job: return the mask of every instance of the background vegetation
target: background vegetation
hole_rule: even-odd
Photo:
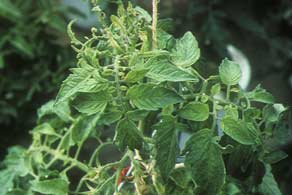
[[[67,23],[63,14],[73,11],[60,5],[59,1],[55,0],[50,1],[44,0],[29,0],[25,1],[19,0],[1,0],[0,5],[0,108],[0,127],[2,135],[0,139],[1,145],[1,155],[7,146],[23,141],[23,137],[35,123],[36,119],[36,110],[43,104],[55,95],[70,66],[74,63],[74,54],[69,45],[66,29]]]

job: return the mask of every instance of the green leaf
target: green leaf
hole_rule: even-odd
[[[285,152],[280,150],[275,150],[277,151],[273,151],[267,154],[263,157],[263,161],[268,164],[273,164],[278,162],[288,157],[288,156]]]
[[[146,117],[149,113],[149,111],[143,110],[131,110],[133,111],[128,111],[126,114],[127,118],[128,118],[134,121],[137,121],[145,119]]]
[[[228,183],[225,188],[226,188],[225,191],[226,195],[236,195],[240,194],[241,191],[239,187],[234,183]]]
[[[274,177],[271,170],[271,166],[270,165],[266,165],[265,168],[266,168],[266,172],[263,178],[262,182],[259,186],[259,192],[260,192],[264,195],[282,195],[282,194]]]
[[[196,39],[191,32],[186,32],[182,38],[176,41],[175,47],[171,55],[171,62],[177,66],[180,67],[188,67],[192,65],[199,59],[200,55],[200,50],[198,47],[198,43]]]
[[[58,136],[58,134],[56,133],[54,128],[48,123],[44,123],[42,124],[41,124],[35,127],[32,131],[33,133],[37,133],[47,135],[53,135],[57,136],[56,135]]]
[[[204,121],[208,119],[209,115],[209,108],[208,104],[205,104],[197,102],[191,102],[186,105],[178,112],[179,116],[185,119],[195,121]]]
[[[268,122],[277,122],[279,120],[282,113],[288,109],[286,108],[281,104],[274,104],[272,105],[266,105],[263,109],[263,119]]]
[[[105,80],[99,76],[97,72],[93,70],[89,70],[84,68],[73,68],[75,69],[71,69],[73,73],[68,76],[68,77],[63,83],[56,98],[55,103],[56,105],[64,101],[65,101],[74,95],[78,92],[97,92],[106,89],[108,85],[106,81],[107,80]]]
[[[157,32],[157,39],[158,41],[157,45],[158,49],[162,49],[161,50],[166,48],[167,50],[167,47],[171,44],[169,43],[173,43],[171,41],[175,42],[174,41],[174,40],[173,36],[164,31],[160,29],[158,29]]]
[[[54,105],[54,100],[51,100],[39,108],[37,112],[38,118],[40,119],[45,116],[48,115],[52,114],[56,114],[59,118],[66,122],[72,121],[73,120],[71,116],[71,111],[68,102],[66,101],[59,103],[57,104],[59,105]]]
[[[88,115],[100,113],[99,114],[103,113],[107,105],[108,101],[110,101],[111,97],[111,95],[106,91],[99,91],[101,92],[93,93],[78,93],[74,100],[73,99],[72,105],[81,113]]]
[[[260,102],[270,104],[274,103],[274,99],[273,95],[268,92],[259,85],[252,91],[247,93],[246,92],[246,96],[252,101]]]
[[[212,95],[216,95],[220,93],[221,89],[221,87],[219,83],[218,83],[214,85],[213,85],[211,89],[211,93]]]
[[[13,146],[8,149],[8,154],[3,161],[7,168],[13,170],[15,176],[19,176],[23,177],[27,175],[29,172],[29,168],[27,164],[26,163],[25,156],[26,158],[26,149],[20,146]]]
[[[140,109],[149,110],[156,110],[172,104],[175,104],[183,101],[183,98],[173,91],[163,87],[157,86],[150,84],[139,84],[141,85],[136,85],[132,87],[128,90],[127,97],[131,100],[134,105]]]
[[[67,195],[69,190],[69,186],[68,182],[63,179],[59,178],[55,179],[51,179],[49,180],[39,181],[35,180],[31,182],[31,190],[42,194],[57,195]]]
[[[239,116],[238,112],[238,108],[236,106],[228,105],[224,107],[225,117],[225,118],[229,117],[234,119],[237,120]]]
[[[137,127],[134,122],[128,119],[121,119],[117,125],[115,138],[114,140],[120,148],[121,150],[125,150],[126,147],[128,147],[133,150],[134,149],[140,149],[142,146],[143,142],[143,138],[142,134]]]
[[[147,69],[133,69],[135,70],[131,70],[127,75],[126,74],[125,81],[132,83],[138,82],[139,81],[143,79],[146,74],[149,70]]]
[[[141,17],[145,19],[146,21],[150,23],[152,21],[152,17],[151,16],[147,11],[142,8],[138,6],[137,6],[133,9],[139,13],[139,17]]]
[[[224,183],[225,179],[225,168],[220,149],[216,143],[214,143],[213,132],[209,129],[203,129],[194,134],[190,137],[186,143],[186,147],[185,150],[187,153],[185,161],[185,166],[191,170],[192,176],[195,181],[198,185],[198,189],[199,195],[217,195],[220,191]]]
[[[168,59],[160,57],[154,57],[156,58],[152,58],[149,60],[144,64],[144,68],[149,68],[149,70],[146,76],[152,79],[156,80],[160,82],[167,81],[177,82],[182,81],[190,81],[197,82],[199,81],[196,75],[193,74],[182,68],[176,66],[171,63]]]
[[[106,113],[102,114],[99,120],[98,119],[98,124],[101,125],[109,125],[117,121],[122,117],[123,113],[121,111],[117,110],[114,111],[113,111]]]
[[[100,117],[99,113],[94,115],[88,116],[84,116],[80,118],[74,126],[72,130],[72,137],[73,141],[79,145],[83,143],[88,137],[90,134],[90,133],[94,131],[98,120]]]
[[[188,169],[184,167],[179,167],[181,168],[176,168],[171,171],[170,175],[170,179],[174,181],[176,185],[182,188],[182,189],[186,189],[191,181],[191,183],[194,183],[191,172]]]
[[[6,194],[9,190],[13,188],[13,182],[15,175],[15,173],[13,169],[5,169],[1,171],[0,172],[0,187],[1,185],[0,191],[0,195],[6,195]]]
[[[227,59],[224,59],[221,63],[219,67],[219,75],[222,82],[227,85],[234,85],[238,84],[238,83],[241,78],[242,73],[241,72],[240,66],[236,63]]]
[[[259,136],[257,131],[253,125],[252,123],[249,123],[239,120],[229,117],[227,117],[222,120],[222,128],[224,132],[225,133],[233,139],[242,144],[247,145],[257,144],[259,141]]]
[[[178,142],[178,133],[176,127],[176,121],[174,117],[169,115],[165,115],[167,116],[163,116],[162,120],[154,126],[154,129],[158,131],[157,132],[155,136],[155,140],[156,144],[155,145],[157,152],[156,158],[157,164],[158,167],[162,176],[165,180],[166,181],[171,171],[174,167],[176,162],[176,158],[179,151]]]

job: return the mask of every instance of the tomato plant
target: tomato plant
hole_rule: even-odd
[[[167,20],[157,20],[157,0],[153,0],[153,11],[152,16],[140,7],[133,7],[131,3],[117,2],[118,6],[117,14],[107,17],[96,2],[93,9],[100,17],[101,29],[91,28],[91,35],[82,40],[76,36],[72,30],[73,21],[68,26],[68,33],[71,39],[73,49],[77,52],[77,67],[71,69],[71,73],[63,83],[55,100],[50,101],[38,110],[38,124],[31,132],[33,140],[28,149],[17,147],[10,148],[9,152],[3,163],[3,168],[0,173],[0,182],[2,186],[0,194],[52,194],[56,195],[77,194],[157,194],[161,195],[182,194],[214,195],[257,194],[269,195],[281,193],[271,171],[271,165],[288,156],[282,151],[268,143],[279,141],[278,136],[286,133],[283,120],[287,111],[286,107],[276,102],[271,94],[259,86],[248,92],[241,90],[238,84],[242,74],[238,64],[227,59],[223,59],[219,66],[218,75],[202,75],[196,70],[195,65],[200,57],[200,50],[196,39],[191,32],[186,32],[181,38],[175,38],[166,31],[168,24]],[[115,159],[105,162],[102,158],[106,153],[109,157],[108,148],[116,148],[118,153]],[[180,135],[184,132],[190,135],[185,144],[180,141]]]

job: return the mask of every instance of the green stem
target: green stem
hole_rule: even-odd
[[[78,147],[76,152],[74,158],[75,159],[77,160],[81,151],[82,147],[84,142],[82,142]]]
[[[200,100],[199,99],[199,95],[201,95],[205,93],[208,85],[208,81],[206,80],[204,80],[202,86],[201,90],[200,91],[198,96],[196,96],[196,101]]]
[[[212,130],[214,133],[215,135],[216,133],[216,124],[217,120],[216,122],[217,118],[217,114],[216,110],[217,102],[215,101],[213,101],[213,114],[212,112],[213,116],[212,129]]]
[[[89,161],[89,166],[92,166],[93,164],[93,162],[96,157],[97,155],[98,157],[98,155],[101,150],[102,149],[107,146],[110,145],[114,144],[111,142],[105,142],[107,143],[103,143],[98,146],[93,153]]]
[[[89,171],[89,167],[85,164],[75,159],[65,155],[60,152],[61,151],[54,150],[48,147],[44,146],[37,148],[35,148],[35,150],[39,150],[44,151],[51,154],[54,158],[55,160],[53,161],[60,160],[61,160],[65,162],[67,161],[71,163],[72,165],[76,166],[81,170],[87,173]],[[47,165],[46,168],[49,168],[51,166],[52,162],[51,160],[50,164]]]
[[[226,98],[227,101],[229,101],[230,95],[230,87],[232,86],[228,85],[227,85]]]
[[[206,81],[211,80],[209,79],[205,79],[200,73],[199,75],[199,71],[198,73],[195,69],[191,69],[192,72],[196,75],[202,80],[205,82]]]
[[[122,107],[124,111],[126,111],[125,104],[124,106],[122,95],[120,88],[119,70],[119,64],[120,56],[117,56],[114,62],[115,78],[116,88],[118,99],[119,100]]]

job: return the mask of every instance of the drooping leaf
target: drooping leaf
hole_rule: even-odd
[[[56,134],[55,129],[48,123],[43,123],[35,127],[32,131],[33,133],[37,133],[47,135],[57,135],[58,137],[58,134]]]
[[[219,67],[219,75],[222,82],[227,85],[234,85],[238,84],[238,83],[240,79],[242,74],[241,71],[240,66],[236,63],[227,59],[224,59],[221,63]]]
[[[197,194],[196,192],[196,188],[197,186],[195,182],[192,177],[190,170],[184,167],[180,167],[172,170],[172,171],[170,174],[168,182],[166,188],[166,194],[169,195],[184,195]]]
[[[93,114],[95,115],[85,116],[80,118],[74,126],[72,130],[72,138],[74,142],[80,145],[86,139],[87,139],[90,134],[90,133],[94,131],[98,120],[100,118],[100,114]]]
[[[282,113],[288,109],[286,108],[281,104],[274,104],[272,105],[266,105],[263,109],[263,116],[264,120],[266,120],[268,122],[277,122],[279,119]]]
[[[59,118],[66,122],[72,121],[73,120],[71,116],[71,111],[68,102],[66,101],[63,102],[58,104],[59,105],[54,105],[54,100],[51,100],[39,108],[37,111],[38,118],[40,119],[45,116],[48,115],[52,114],[56,114]]]
[[[259,143],[259,136],[257,131],[253,125],[252,123],[249,123],[239,120],[229,117],[227,117],[222,120],[222,128],[224,132],[225,133],[233,139],[242,144],[249,145],[255,144]]]
[[[42,194],[57,195],[67,195],[69,190],[69,185],[67,181],[63,179],[59,178],[55,179],[52,179],[40,181],[35,180],[31,182],[31,190]]]
[[[275,150],[277,151],[273,151],[267,154],[263,157],[263,161],[268,164],[273,164],[278,162],[288,157],[288,156],[284,151],[280,150]]]
[[[263,178],[262,182],[259,186],[259,191],[264,195],[282,195],[282,194],[274,177],[271,170],[272,169],[270,165],[266,165],[265,168],[266,168],[266,172]]]
[[[167,81],[177,82],[182,81],[190,81],[197,82],[199,81],[196,75],[193,74],[189,72],[185,69],[178,67],[171,63],[167,58],[163,57],[156,57],[151,59],[144,64],[144,68],[148,68],[149,70],[146,75],[148,77],[152,79],[156,80],[160,82]]]
[[[194,183],[191,172],[189,172],[189,170],[184,167],[180,167],[182,168],[177,168],[172,170],[170,174],[170,179],[174,181],[178,186],[184,189],[187,188],[190,182]]]
[[[94,70],[90,70],[83,68],[73,68],[75,69],[71,69],[73,73],[69,75],[65,81],[63,81],[63,83],[56,98],[55,103],[56,105],[66,100],[74,95],[78,92],[85,92],[83,93],[90,92],[97,92],[106,89],[108,84],[107,85],[106,80],[105,80],[99,76],[98,75]]]
[[[185,119],[195,121],[204,121],[208,119],[209,115],[209,108],[208,104],[201,103],[197,102],[191,102],[186,105],[180,110],[179,111],[179,116]]]
[[[256,88],[250,92],[246,93],[246,96],[252,101],[260,102],[270,104],[274,103],[274,99],[273,95],[268,92],[259,85]]]
[[[102,114],[105,109],[107,105],[108,101],[110,101],[111,97],[109,93],[106,91],[99,91],[101,92],[91,93],[78,93],[76,97],[74,99],[72,103],[73,106],[81,113],[89,115],[94,114],[98,114],[96,113]]]
[[[173,116],[169,115],[164,115],[166,116],[163,116],[162,120],[153,127],[157,132],[155,136],[156,147],[157,153],[156,157],[157,165],[163,178],[166,180],[175,165],[179,147],[178,146],[178,133],[176,127],[176,120]]]
[[[101,125],[109,125],[117,121],[122,117],[123,113],[121,111],[117,110],[113,111],[107,113],[104,113],[101,115],[99,121],[98,119],[98,124]]]
[[[225,168],[220,149],[214,142],[213,136],[213,132],[209,129],[203,129],[194,134],[190,137],[186,143],[186,147],[185,150],[187,153],[185,161],[185,166],[191,170],[193,178],[198,185],[198,195],[204,195],[206,194],[211,195],[217,195],[220,191],[224,183],[225,179]]]
[[[173,51],[172,50],[171,59],[172,63],[179,67],[187,67],[192,65],[199,59],[200,55],[200,49],[198,48],[198,44],[196,39],[191,32],[186,32],[182,38],[176,41],[175,47]]]
[[[127,118],[120,120],[118,124],[117,123],[115,139],[114,140],[121,149],[121,150],[125,150],[126,147],[128,147],[133,150],[134,149],[140,149],[142,146],[143,142],[143,138],[142,134],[134,122],[129,119],[125,119]]]
[[[180,96],[175,92],[169,89],[163,87],[157,86],[150,84],[139,84],[141,85],[136,85],[132,87],[128,90],[127,97],[131,100],[134,105],[140,109],[149,110],[156,110],[172,104],[175,104],[183,101],[183,98]]]

